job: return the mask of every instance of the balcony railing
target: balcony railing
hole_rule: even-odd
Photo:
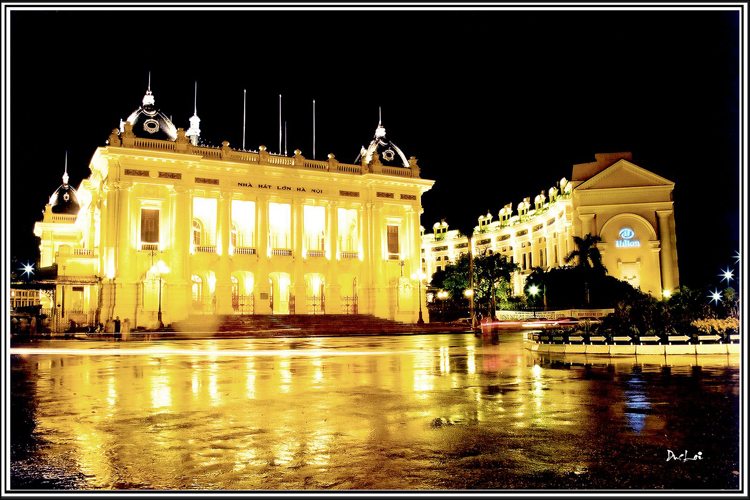
[[[216,253],[216,246],[210,246],[203,245],[205,246],[196,246],[195,249],[196,253]]]
[[[255,248],[243,247],[235,247],[233,251],[234,254],[247,255],[254,255],[256,254],[256,250]]]
[[[146,251],[158,251],[159,247],[158,243],[142,243],[141,246],[141,250]]]
[[[77,215],[63,214],[53,214],[52,217],[52,222],[58,222],[75,223],[76,219],[77,219]]]
[[[326,256],[326,252],[321,250],[307,250],[306,254],[308,258],[309,257],[324,257]]]
[[[346,258],[344,259],[350,258],[355,259],[359,257],[359,255],[357,251],[341,251],[340,254],[341,258]]]
[[[277,249],[275,248],[271,250],[271,255],[274,256],[292,256],[292,250],[290,249]]]

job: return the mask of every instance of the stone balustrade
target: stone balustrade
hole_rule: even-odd
[[[195,146],[188,142],[177,142],[154,139],[123,136],[120,146],[126,148],[134,148],[183,153],[198,155],[210,160],[219,160],[260,165],[266,165],[290,168],[300,168],[306,170],[336,172],[357,175],[372,173],[409,178],[420,178],[416,159],[412,157],[409,168],[379,165],[376,170],[371,171],[361,165],[357,165],[341,163],[331,155],[328,161],[312,160],[302,157],[297,150],[294,157],[270,154],[262,145],[260,152],[240,151],[229,148],[226,142],[220,147]]]

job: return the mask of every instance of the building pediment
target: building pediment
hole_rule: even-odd
[[[589,190],[624,188],[657,187],[663,187],[674,188],[674,182],[668,180],[632,163],[626,160],[622,159],[592,177],[576,187],[576,191]]]

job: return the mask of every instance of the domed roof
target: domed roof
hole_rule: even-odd
[[[73,187],[68,184],[68,175],[66,170],[63,176],[63,184],[59,187],[57,189],[50,198],[49,203],[52,213],[59,214],[66,214],[75,215],[79,212],[80,206],[76,191]]]
[[[177,136],[177,131],[175,126],[167,116],[155,107],[155,100],[150,88],[150,83],[140,107],[131,114],[126,121],[133,125],[133,133],[137,137],[175,141]],[[121,122],[120,130],[124,132],[124,122]]]
[[[380,120],[374,137],[370,144],[367,148],[362,147],[360,153],[353,163],[357,164],[361,162],[363,157],[368,164],[372,160],[373,154],[377,152],[380,161],[383,165],[390,166],[395,166],[409,168],[409,163],[403,152],[392,142],[386,138],[386,132]]]

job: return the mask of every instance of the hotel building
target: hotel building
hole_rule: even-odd
[[[669,293],[679,286],[675,233],[674,209],[672,196],[674,183],[634,164],[630,153],[595,154],[595,162],[573,165],[571,181],[563,178],[554,186],[532,198],[524,198],[514,209],[511,203],[499,210],[499,220],[494,221],[491,213],[479,217],[472,238],[472,249],[474,256],[489,250],[500,253],[519,265],[521,270],[513,275],[513,294],[522,295],[525,280],[534,267],[549,268],[566,265],[564,260],[575,248],[573,237],[591,234],[602,238],[597,245],[608,273],[656,297]],[[422,233],[422,271],[428,276],[450,264],[460,255],[468,252],[468,238],[452,230],[444,220],[433,225],[433,233]]]
[[[56,315],[56,324],[105,322],[112,318],[129,319],[131,327],[165,325],[199,314],[367,314],[404,322],[416,322],[423,297],[415,280],[419,273],[421,197],[435,182],[421,178],[416,158],[407,156],[385,136],[385,128],[379,123],[373,139],[352,165],[340,162],[331,153],[325,161],[306,159],[298,149],[292,157],[269,152],[264,145],[257,151],[233,150],[225,140],[220,148],[201,146],[198,112],[192,116],[188,130],[177,128],[156,106],[150,86],[139,108],[111,132],[106,146],[97,149],[90,162],[90,175],[74,190],[66,173],[33,231],[41,238],[41,267],[56,266],[54,292],[43,297]]]

